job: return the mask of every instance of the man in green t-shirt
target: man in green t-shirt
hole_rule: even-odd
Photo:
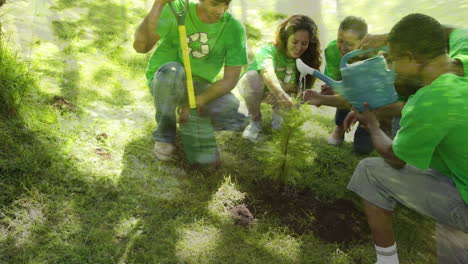
[[[187,40],[196,96],[196,104],[199,112],[210,116],[215,130],[241,130],[246,120],[244,115],[238,112],[239,102],[230,91],[234,88],[237,82],[242,68],[247,62],[245,33],[242,25],[227,12],[231,0],[201,0],[197,3],[190,2],[188,8],[185,21],[187,34]],[[140,53],[147,53],[155,46],[157,46],[149,61],[146,72],[147,83],[150,87],[154,100],[156,111],[156,121],[158,125],[152,136],[156,140],[153,151],[156,157],[161,160],[170,160],[175,149],[174,144],[176,129],[176,108],[186,104],[186,90],[185,71],[183,66],[176,18],[166,3],[171,1],[177,10],[182,10],[185,0],[180,0],[155,0],[151,10],[136,30],[134,44],[134,49]],[[186,107],[182,107],[180,122],[186,121],[187,115]],[[217,76],[224,67],[224,74],[221,80],[217,80]]]
[[[468,76],[468,29],[462,28],[457,28],[450,26],[443,25],[448,45],[450,58],[454,59],[453,62],[460,71],[463,69],[465,76]],[[392,123],[392,135],[395,136],[400,127],[401,112],[408,98],[405,96],[400,95],[398,102],[381,107],[376,112],[380,120],[382,118],[388,119],[393,118]],[[388,45],[388,33],[386,34],[377,34],[373,35],[369,34],[363,39],[361,49],[373,48]],[[408,83],[404,84],[396,83],[397,92],[400,86],[406,86],[405,90],[414,90],[420,88],[420,84]],[[349,127],[352,123],[354,121],[352,116],[348,116],[345,122],[345,130],[349,130]]]
[[[380,129],[376,114],[368,109],[361,113],[355,111],[356,118],[369,130],[374,146],[383,158],[367,158],[359,163],[347,187],[363,198],[366,213],[375,244],[378,264],[391,264],[398,263],[396,245],[392,229],[392,212],[398,202],[416,211],[432,218],[451,231],[450,238],[437,236],[439,263],[468,263],[468,136],[468,100],[468,81],[463,68],[457,60],[450,57],[446,50],[445,30],[434,18],[421,14],[411,14],[400,20],[392,29],[388,37],[389,49],[389,58],[397,75],[396,83],[411,85],[399,85],[399,93],[409,98],[402,112],[401,128],[393,141]],[[443,245],[443,240],[450,240],[451,246]],[[406,87],[421,87],[410,90]]]
[[[368,29],[366,22],[361,18],[353,16],[347,16],[340,24],[337,39],[329,43],[325,50],[325,54],[326,64],[324,74],[336,81],[341,81],[340,61],[343,55],[354,50],[358,49],[361,44],[362,39],[366,36]],[[331,89],[328,85],[323,85],[320,95],[314,91],[308,91],[305,99],[310,99],[309,104],[337,107],[335,115],[335,129],[326,141],[331,145],[340,145],[344,140],[345,131],[343,122],[345,118],[350,111],[350,105],[348,101],[339,95],[334,95]],[[358,153],[363,154],[369,154],[373,149],[372,142],[370,136],[360,124],[354,134],[353,150]]]

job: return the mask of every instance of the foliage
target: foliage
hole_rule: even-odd
[[[18,56],[7,47],[6,43],[0,40],[0,115],[4,115],[15,116],[28,89],[31,89],[34,84],[34,80],[25,64],[19,60]]]
[[[330,263],[333,264],[345,264],[352,263],[352,261],[350,257],[344,252],[339,249],[338,248],[332,256],[331,255]]]
[[[310,119],[310,107],[307,105],[300,105],[287,110],[282,110],[281,114],[283,118],[283,122],[279,131],[275,132],[271,140],[266,143],[262,151],[260,158],[264,163],[265,169],[264,176],[285,184],[289,183],[294,184],[298,182],[303,176],[301,169],[311,162],[309,150],[310,150],[310,142],[304,131],[301,128],[306,121]],[[297,105],[298,100],[295,100]]]
[[[78,23],[74,22],[64,21],[55,20],[53,21],[52,22],[52,28],[54,32],[57,37],[63,40],[70,40],[70,39],[83,36],[83,32],[77,32],[79,28]]]
[[[248,23],[245,23],[246,33],[247,39],[255,41],[260,41],[262,38],[262,32],[257,28]]]
[[[285,19],[288,17],[286,14],[278,12],[267,10],[265,10],[260,13],[260,19],[264,21],[265,22],[270,22],[268,23],[274,22]]]

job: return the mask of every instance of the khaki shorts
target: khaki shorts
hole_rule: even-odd
[[[448,177],[432,169],[422,170],[408,164],[403,169],[396,169],[387,164],[382,158],[368,158],[361,161],[356,168],[348,186],[349,189],[376,206],[392,211],[395,207],[397,202],[422,214],[430,217],[438,222],[438,255],[445,258],[441,263],[468,263],[468,207],[463,200],[453,181]],[[450,232],[451,236],[443,235]]]

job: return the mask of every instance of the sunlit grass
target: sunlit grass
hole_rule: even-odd
[[[215,261],[216,259],[213,255],[213,251],[216,247],[218,243],[218,239],[220,238],[220,230],[214,227],[207,225],[201,221],[177,230],[179,231],[181,239],[176,245],[176,256],[180,262],[199,263],[205,263],[209,261]]]

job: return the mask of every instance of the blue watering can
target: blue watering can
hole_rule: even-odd
[[[363,103],[367,102],[372,110],[373,109],[395,102],[398,98],[394,87],[395,73],[388,69],[384,56],[380,55],[361,61],[350,64],[347,62],[352,58],[370,52],[376,51],[381,49],[369,49],[365,50],[355,50],[348,53],[343,56],[340,63],[340,69],[342,77],[342,81],[336,81],[303,63],[299,58],[295,61],[300,74],[300,79],[303,80],[307,74],[313,75],[328,84],[334,90],[346,99],[356,108],[360,111],[364,111]]]

